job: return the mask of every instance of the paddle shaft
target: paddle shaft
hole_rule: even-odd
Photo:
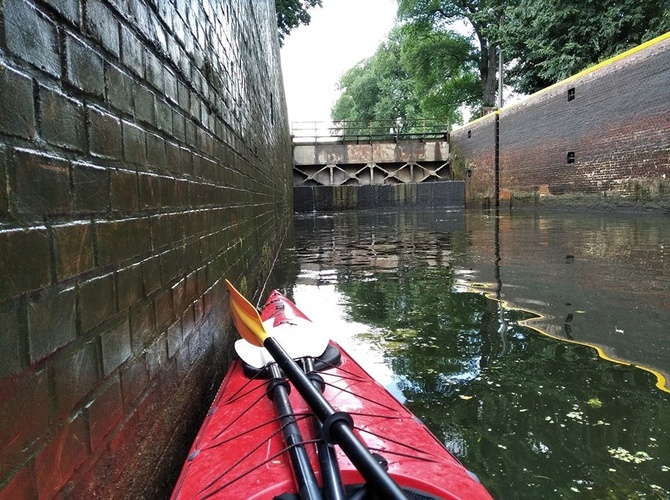
[[[322,481],[324,498],[328,500],[346,500],[345,493],[335,451],[331,444],[322,439],[317,442],[317,450]],[[314,370],[314,361],[312,357],[302,358],[303,370],[310,378],[312,385],[322,392],[324,387],[323,380]],[[315,415],[312,420],[314,431],[317,436],[322,434],[322,424]],[[318,381],[311,377],[318,376]]]
[[[272,356],[298,391],[322,424],[328,424],[327,432],[330,436],[340,447],[373,490],[388,499],[406,499],[405,494],[393,480],[354,433],[349,420],[337,417],[344,414],[336,412],[296,363],[273,337],[269,336],[262,341],[264,346]]]
[[[275,362],[268,366],[272,376],[271,383],[275,383],[269,395],[273,401],[277,410],[283,430],[284,437],[289,453],[301,499],[306,500],[321,500],[322,496],[317,480],[311,466],[295,416],[290,402],[287,387]]]

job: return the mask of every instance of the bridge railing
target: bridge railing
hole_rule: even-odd
[[[407,121],[389,120],[387,121],[371,121],[367,122],[357,121],[322,122],[293,122],[292,127],[293,144],[362,142],[411,140],[447,140],[449,133],[449,123],[445,120],[415,120]]]

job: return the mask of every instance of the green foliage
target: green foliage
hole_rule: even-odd
[[[348,120],[366,122],[387,120],[407,129],[415,119],[444,118],[455,124],[461,120],[459,108],[467,104],[477,117],[479,106],[492,106],[496,102],[498,46],[502,46],[506,62],[505,83],[521,93],[532,93],[670,30],[670,0],[436,0],[398,0],[398,17],[405,23],[394,30],[371,58],[361,62],[344,74],[339,83],[342,94],[330,113],[334,121]],[[469,38],[453,32],[453,23],[464,21],[473,31]]]
[[[521,93],[534,92],[575,74],[592,65],[623,52],[670,30],[670,0],[409,0],[398,0],[400,18],[411,23],[427,23],[436,31],[447,31],[454,22],[465,21],[472,30],[472,38],[478,46],[477,56],[482,100],[487,105],[493,104],[496,87],[497,46],[503,47],[505,61],[511,61],[505,69],[505,82]]]
[[[437,110],[449,110],[462,104],[474,106],[481,102],[478,79],[476,75],[477,62],[474,49],[467,38],[448,31],[437,31],[422,22],[403,26],[405,36],[402,54],[402,63],[408,70],[412,77],[416,93],[421,97],[421,106],[424,113],[429,115]]]
[[[480,86],[479,91],[479,98],[484,105],[489,106],[493,105],[495,100],[497,59],[498,55],[495,45],[491,42],[492,38],[496,34],[504,4],[502,0],[398,0],[399,9],[398,14],[400,19],[410,23],[428,24],[434,32],[450,32],[454,23],[463,22],[473,30],[471,38],[475,43],[477,48],[473,54]]]
[[[276,7],[277,23],[279,39],[281,44],[283,40],[292,30],[300,25],[308,25],[311,19],[310,15],[307,11],[310,7],[322,6],[322,0],[276,0]]]
[[[452,123],[459,121],[461,117],[458,108],[464,103],[473,105],[477,103],[477,80],[472,71],[473,62],[471,46],[466,38],[450,32],[435,32],[425,23],[396,28],[370,59],[362,61],[343,75],[338,84],[342,94],[331,111],[333,121],[387,121],[399,124],[401,128],[407,129],[415,121],[421,119],[444,119]]]
[[[670,30],[670,2],[654,0],[520,0],[506,9],[503,33],[501,38],[507,60],[512,58],[515,64],[511,66],[507,73],[509,80],[519,92],[534,92],[568,77],[594,64],[623,52]]]

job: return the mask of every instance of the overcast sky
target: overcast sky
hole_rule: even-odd
[[[286,38],[281,52],[282,68],[290,122],[307,121],[329,121],[331,108],[338,96],[336,86],[342,74],[361,60],[372,56],[394,25],[397,8],[396,0],[323,0],[323,7],[309,9],[312,19],[309,25],[298,27]]]

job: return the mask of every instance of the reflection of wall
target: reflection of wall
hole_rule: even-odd
[[[541,214],[515,211],[499,218],[499,273],[502,284],[502,298],[515,306],[539,312],[546,317],[531,324],[559,337],[600,345],[611,356],[647,366],[670,375],[670,349],[665,338],[670,320],[670,302],[667,295],[670,263],[663,253],[669,244],[670,222],[663,217],[645,217],[608,214]],[[467,229],[471,236],[472,248],[466,265],[479,271],[474,280],[495,283],[494,221],[473,213],[467,220]]]
[[[311,217],[302,215],[294,220],[296,238],[295,246],[300,249],[303,271],[327,271],[344,270],[354,272],[358,269],[368,271],[397,273],[400,268],[450,267],[454,251],[462,251],[463,242],[454,242],[454,234],[463,234],[465,212],[461,211],[452,211],[445,213],[426,211],[394,211],[386,213],[381,211],[350,211],[335,214],[331,217]],[[310,278],[301,278],[302,283]],[[321,279],[317,272],[315,279]]]
[[[655,42],[579,74],[500,111],[500,166],[501,198],[507,198],[510,193],[517,199],[579,193],[598,197],[611,196],[636,200],[651,200],[666,197],[670,186],[670,87],[670,34]],[[455,159],[471,170],[471,190],[473,199],[493,197],[495,117],[492,113],[451,133],[451,145]]]
[[[245,291],[252,290],[268,271],[282,231],[291,217],[291,150],[279,64],[274,1],[71,1],[5,0],[0,7],[0,231],[0,498],[102,497],[163,498],[207,402],[212,381],[222,377],[232,338],[221,278],[246,279]]]

